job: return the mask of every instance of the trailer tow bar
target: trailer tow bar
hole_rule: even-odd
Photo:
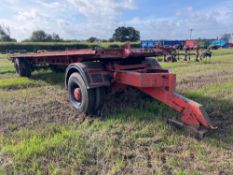
[[[118,84],[121,84],[135,87],[144,93],[165,104],[177,111],[182,113],[181,121],[169,120],[167,121],[173,124],[179,128],[185,128],[189,133],[198,137],[199,138],[203,137],[207,130],[212,129],[217,129],[211,122],[208,115],[200,104],[180,95],[175,92],[176,80],[176,75],[167,71],[163,70],[155,69],[145,69],[143,70],[115,70],[115,78]]]

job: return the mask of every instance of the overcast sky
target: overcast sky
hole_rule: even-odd
[[[50,33],[54,32],[59,34],[62,38],[69,39],[86,39],[91,36],[95,36],[102,39],[110,39],[115,28],[119,26],[132,26],[141,32],[141,39],[187,39],[189,36],[189,29],[193,28],[193,38],[215,38],[220,35],[226,33],[233,33],[233,0],[0,0],[0,24],[10,27],[11,36],[19,40],[29,38],[32,31],[40,29]]]

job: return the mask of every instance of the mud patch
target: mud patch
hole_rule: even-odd
[[[69,123],[76,122],[85,115],[81,114],[78,114],[71,106],[68,101],[66,96],[66,92],[58,89],[55,91],[54,87],[43,87],[41,96],[34,96],[32,93],[28,98],[22,97],[23,98],[18,97],[13,99],[1,100],[0,103],[1,106],[5,106],[0,110],[0,132],[13,131],[23,127],[24,128],[38,128],[43,125],[54,124],[65,124]],[[36,91],[39,88],[35,88]]]
[[[17,130],[20,128],[40,128],[42,125],[57,124],[79,123],[86,116],[75,111],[69,102],[68,97],[67,91],[63,89],[56,86],[46,86],[39,88],[31,88],[30,90],[31,92],[27,95],[22,95],[21,90],[16,89],[11,91],[17,96],[10,96],[5,99],[0,101],[0,105],[5,107],[0,109],[0,132],[13,131]],[[131,88],[127,88],[124,92],[118,93],[114,95],[110,95],[106,97],[106,100],[103,106],[99,111],[96,117],[100,117],[104,118],[118,113],[128,108],[139,108],[141,109],[146,108],[146,101],[154,101],[153,99],[143,94],[139,91]],[[39,91],[41,92],[38,94],[32,92],[34,91]],[[16,91],[19,91],[18,97],[17,95]]]

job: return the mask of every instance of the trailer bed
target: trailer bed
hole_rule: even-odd
[[[48,51],[36,53],[22,54],[17,54],[10,57],[9,59],[13,61],[14,63],[15,59],[26,59],[31,61],[33,65],[38,64],[46,64],[63,65],[67,65],[71,63],[78,62],[88,61],[93,60],[115,60],[132,58],[149,57],[163,55],[168,53],[168,50],[167,50],[163,48],[153,48],[149,49],[137,48],[131,48],[130,45],[126,45],[124,48],[102,49],[104,48],[90,49],[73,50],[59,51]]]

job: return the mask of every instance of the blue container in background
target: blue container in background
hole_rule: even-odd
[[[144,48],[153,48],[159,45],[159,42],[154,40],[142,40],[141,43],[141,47]]]
[[[161,43],[162,46],[167,47],[179,46],[179,48],[183,48],[184,46],[184,41],[180,40],[162,40]]]
[[[179,48],[183,48],[184,46],[184,41],[180,40],[142,40],[141,43],[141,47],[144,48],[151,48],[155,47],[159,45],[165,47],[170,47],[177,46],[178,44]]]
[[[215,40],[211,43],[211,47],[213,47],[222,48],[227,47],[227,43],[223,40]]]

